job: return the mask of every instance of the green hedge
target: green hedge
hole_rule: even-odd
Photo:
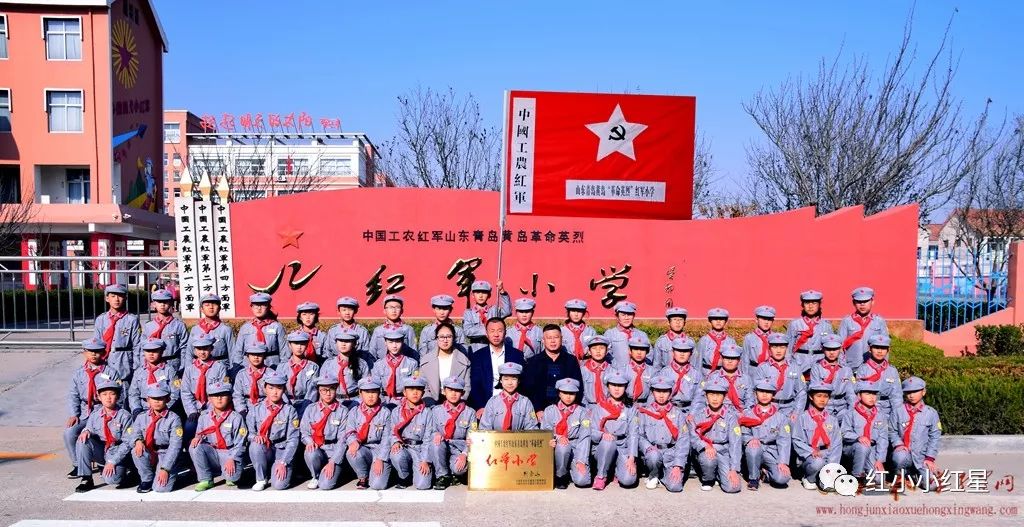
[[[995,356],[1024,355],[1024,326],[1012,325],[1003,325],[989,326],[982,325],[974,327],[978,341],[977,352],[978,356]]]

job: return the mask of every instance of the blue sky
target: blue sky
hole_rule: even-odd
[[[365,131],[378,145],[394,133],[397,96],[417,86],[453,89],[476,96],[489,123],[499,124],[504,89],[520,89],[681,94],[697,96],[698,126],[710,137],[721,184],[728,188],[746,175],[745,146],[763,137],[740,105],[763,87],[774,87],[789,76],[814,74],[818,61],[843,49],[847,58],[860,54],[880,69],[899,42],[911,2],[870,0],[853,2],[531,2],[368,2],[155,0],[171,46],[165,58],[165,103],[168,108],[186,108],[198,114],[308,112],[314,117],[340,117],[345,131]],[[1019,33],[1024,24],[1024,1],[919,1],[914,15],[914,39],[922,56],[934,50],[949,19],[953,15],[952,46],[961,60],[955,91],[972,115],[991,97],[996,116],[1024,114],[1024,71]]]

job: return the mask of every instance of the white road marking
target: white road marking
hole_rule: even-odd
[[[313,522],[307,521],[261,521],[229,522],[146,520],[21,520],[10,527],[441,527],[440,522],[404,522],[360,521]]]
[[[362,490],[307,491],[293,489],[285,492],[270,490],[255,492],[247,490],[212,490],[197,492],[190,488],[186,488],[167,493],[150,492],[145,494],[139,494],[133,489],[100,489],[68,495],[63,501],[90,502],[188,502],[211,503],[412,503],[444,503],[444,491],[424,490],[388,490],[384,491]]]

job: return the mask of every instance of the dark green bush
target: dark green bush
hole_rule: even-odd
[[[1010,325],[1004,325],[988,326],[980,325],[975,327],[976,334],[978,341],[977,352],[978,356],[1017,356],[1024,355],[1024,326]]]

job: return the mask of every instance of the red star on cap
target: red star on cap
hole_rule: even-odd
[[[293,230],[279,231],[278,234],[281,238],[283,243],[282,248],[286,248],[290,246],[294,246],[295,248],[299,248],[298,238],[299,238],[303,235],[303,231]]]

